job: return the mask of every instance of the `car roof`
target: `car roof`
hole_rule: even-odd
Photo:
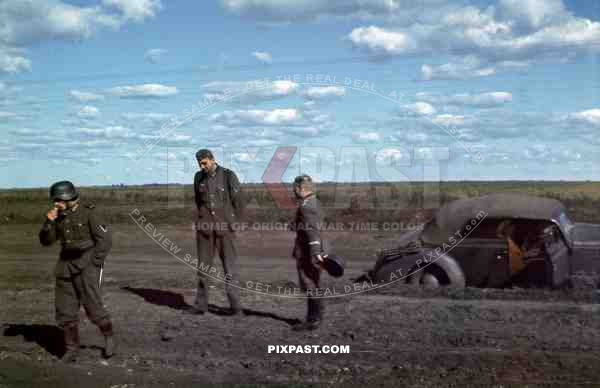
[[[457,217],[465,220],[462,224],[476,217],[482,211],[488,214],[486,217],[497,218],[520,218],[538,220],[551,220],[556,218],[561,212],[565,211],[565,207],[560,201],[553,199],[520,194],[503,193],[499,194],[492,194],[474,198],[460,199],[452,202],[442,207],[438,214],[438,222],[450,222],[454,227]]]
[[[522,194],[504,193],[486,195],[474,198],[459,199],[442,206],[437,213],[433,224],[424,231],[424,239],[431,241],[445,241],[463,228],[469,222],[475,221],[476,223],[485,218],[527,219],[552,221],[558,223],[560,214],[567,211],[564,205],[558,200]]]

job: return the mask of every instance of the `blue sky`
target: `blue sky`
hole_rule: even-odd
[[[600,6],[597,2],[548,0],[453,1],[438,0],[232,0],[193,2],[150,0],[43,1],[7,0],[0,3],[0,122],[0,187],[44,187],[59,179],[70,179],[81,185],[164,183],[190,183],[196,168],[194,154],[198,148],[213,147],[222,163],[235,169],[243,181],[260,181],[272,159],[286,181],[303,172],[324,180],[501,180],[506,179],[599,180],[598,133],[600,129]],[[235,96],[200,110],[199,104],[210,96]],[[297,147],[293,156],[277,151],[277,147]],[[192,117],[183,114],[195,106],[199,112]],[[268,79],[258,91],[253,81]],[[172,120],[182,123],[166,133]]]

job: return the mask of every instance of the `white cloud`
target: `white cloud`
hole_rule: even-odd
[[[405,105],[405,108],[408,109],[413,112],[422,115],[426,115],[424,116],[435,114],[436,110],[432,105],[426,102],[419,102],[421,101],[414,103]]]
[[[169,140],[178,143],[185,142],[189,142],[192,138],[192,136],[191,135],[181,134],[173,134]]]
[[[187,134],[176,133],[174,134],[170,134],[166,136],[161,140],[159,144],[160,146],[175,147],[189,146],[192,140],[192,136]],[[158,140],[158,136],[157,138],[154,140]]]
[[[383,140],[383,136],[381,133],[375,132],[353,132],[352,137],[353,141],[358,142],[378,142]]]
[[[127,86],[115,87],[107,90],[108,93],[123,98],[159,98],[171,96],[177,94],[178,92],[177,88],[175,87],[158,84],[143,84],[141,85]]]
[[[519,155],[521,159],[530,160],[535,160],[543,162],[556,163],[565,163],[581,161],[582,155],[580,152],[573,150],[561,145],[560,146],[549,144],[536,143],[536,144],[528,145],[524,146]]]
[[[80,41],[92,37],[98,30],[107,29],[116,30],[129,20],[140,22],[146,18],[153,16],[160,8],[160,0],[105,0],[102,5],[86,6],[80,6],[69,4],[60,0],[35,1],[31,0],[1,0],[0,5],[0,72],[9,73],[17,73],[31,70],[32,64],[30,60],[25,57],[25,48],[44,42],[54,40]]]
[[[412,1],[400,0],[273,0],[221,0],[223,7],[228,11],[245,17],[267,22],[277,23],[299,21],[310,21],[322,19],[328,17],[350,17],[364,19],[383,17],[398,21],[398,19],[405,18],[407,13],[412,14],[423,10],[424,4],[440,4],[446,0],[416,0]]]
[[[461,126],[465,124],[465,116],[459,115],[446,114],[442,114],[440,115],[436,115],[432,120],[434,123],[448,127],[449,126]]]
[[[408,131],[407,131],[400,134],[400,138],[405,139],[410,143],[421,143],[429,140],[430,139],[429,135],[423,132],[419,132],[412,130]]]
[[[356,27],[347,36],[355,46],[377,55],[396,56],[419,54],[443,56],[448,55],[454,58],[445,64],[423,64],[421,71],[423,80],[448,79],[466,79],[490,76],[505,70],[524,67],[529,64],[548,60],[561,61],[579,54],[600,52],[600,22],[576,16],[565,9],[563,2],[559,0],[503,0],[482,10],[474,6],[456,7],[449,12],[435,14],[423,22],[404,27],[398,27],[391,24],[387,27]]]
[[[458,106],[465,106],[483,108],[488,108],[501,106],[512,101],[513,95],[508,92],[494,91],[496,92],[488,92],[476,94],[470,94],[466,93],[462,94],[457,94],[450,96],[440,96],[427,93],[417,93],[416,98],[420,100],[435,104]]]
[[[144,56],[144,60],[149,63],[154,64],[156,64],[160,62],[163,55],[167,54],[167,50],[161,49],[151,49],[147,50]]]
[[[24,46],[34,44],[45,40],[60,39],[76,41],[90,37],[98,28],[107,27],[118,27],[120,23],[117,15],[107,13],[100,7],[80,7],[68,4],[61,1],[52,1],[40,2],[17,0],[5,0],[0,3],[0,40],[14,47]]]
[[[158,156],[159,159],[163,161],[170,161],[177,160],[177,155],[171,152],[166,152],[168,153],[160,153]]]
[[[248,82],[240,81],[216,81],[205,84],[201,87],[207,92],[204,97],[219,94],[222,96],[226,93],[229,96],[237,96],[226,100],[230,103],[234,103],[252,105],[256,104],[262,101],[268,101],[283,98],[294,95],[300,90],[300,84],[286,80],[277,80],[266,83],[259,87],[255,83],[251,83],[250,88]]]
[[[569,15],[564,6],[562,0],[500,0],[498,3],[498,15],[500,19],[507,20],[518,27],[530,30],[536,29],[548,24],[566,19]]]
[[[597,126],[600,126],[600,109],[590,109],[592,110],[588,110],[579,112],[573,114],[572,117],[576,120]]]
[[[365,48],[377,54],[396,55],[402,54],[414,49],[416,45],[409,36],[405,33],[386,30],[375,26],[363,27],[356,28],[348,35],[348,39],[356,46],[361,48]]]
[[[226,111],[212,115],[209,120],[216,122],[223,123],[227,125],[287,125],[297,123],[302,117],[301,113],[296,109],[287,109],[259,110],[256,109],[250,110]]]
[[[421,78],[428,81],[433,80],[451,80],[456,79],[463,80],[490,76],[496,74],[496,67],[485,65],[477,57],[471,56],[467,56],[460,62],[448,63],[441,65],[431,65],[425,64],[421,66]]]
[[[166,122],[172,118],[174,118],[177,116],[174,114],[162,113],[155,113],[151,112],[149,113],[123,113],[122,116],[125,120],[130,121],[136,121],[146,123],[154,123]]]
[[[75,134],[93,138],[114,139],[123,139],[132,138],[133,136],[129,129],[121,126],[110,126],[103,128],[80,128],[73,130],[74,135]]]
[[[452,103],[460,105],[470,105],[480,107],[488,107],[500,105],[511,102],[513,97],[511,93],[505,92],[489,92],[476,95],[456,95]]]
[[[97,107],[91,106],[84,106],[78,111],[77,116],[80,118],[90,119],[99,117],[100,113],[100,112]]]
[[[84,92],[76,90],[72,90],[70,91],[69,92],[69,97],[79,102],[86,103],[91,102],[100,101],[104,99],[104,96],[99,94],[87,92]]]
[[[387,148],[380,150],[373,154],[376,162],[389,164],[390,163],[395,163],[403,161],[410,161],[411,156],[407,153],[402,151],[401,149],[391,148]]]
[[[4,72],[5,73],[14,74],[27,71],[31,71],[31,61],[23,56],[25,50],[3,46],[0,42],[0,73]]]
[[[12,112],[0,111],[0,120],[14,119],[18,116],[16,114]]]
[[[20,142],[13,147],[17,151],[22,151],[26,152],[28,151],[45,150],[48,146],[47,144],[37,143],[30,143]]]
[[[253,51],[252,55],[261,62],[267,64],[273,63],[272,62],[272,55],[268,52]]]
[[[14,74],[26,71],[31,71],[31,61],[22,55],[23,51],[18,49],[3,47],[0,44],[0,71],[5,73]]]
[[[308,126],[304,127],[292,127],[288,129],[288,133],[289,132],[298,136],[305,136],[312,137],[319,136],[322,132],[320,128],[313,126]]]
[[[147,18],[153,18],[162,8],[161,0],[103,0],[103,4],[108,7],[112,7],[121,11],[125,19],[132,20],[136,22],[140,22]]]
[[[310,100],[320,100],[333,98],[345,96],[347,90],[343,87],[337,86],[326,86],[320,87],[310,87],[301,94],[306,98]]]
[[[12,94],[16,92],[21,90],[21,88],[10,85],[0,81],[0,98],[6,97],[7,95]]]
[[[9,130],[9,133],[13,134],[20,137],[39,137],[44,135],[43,131],[36,130],[29,128],[14,128]]]
[[[237,161],[242,162],[251,162],[254,160],[250,154],[246,152],[244,153],[235,153],[234,156]]]

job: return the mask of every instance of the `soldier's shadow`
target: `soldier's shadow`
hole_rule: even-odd
[[[187,310],[193,308],[185,300],[183,295],[170,291],[155,289],[144,288],[122,287],[122,289],[142,297],[146,302],[160,306],[166,306],[178,310]],[[298,319],[282,317],[273,313],[244,308],[243,311],[244,315],[249,316],[254,316],[273,319],[284,322],[290,325],[293,325],[302,322]],[[221,316],[226,316],[231,315],[230,309],[210,304],[209,307],[209,313]]]
[[[166,306],[178,310],[186,310],[192,307],[185,302],[184,297],[180,294],[164,290],[144,288],[122,287],[123,290],[130,292],[144,298],[145,301],[152,304],[160,306]]]
[[[49,353],[59,358],[63,356],[66,351],[64,344],[62,330],[58,327],[53,325],[37,324],[9,324],[4,326],[3,336],[10,337],[22,336],[26,342],[35,342]]]

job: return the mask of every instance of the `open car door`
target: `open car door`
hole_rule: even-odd
[[[547,270],[547,278],[551,287],[561,287],[570,279],[570,251],[564,239],[560,230],[554,224],[544,229],[543,239],[546,252],[547,252],[549,263]]]

